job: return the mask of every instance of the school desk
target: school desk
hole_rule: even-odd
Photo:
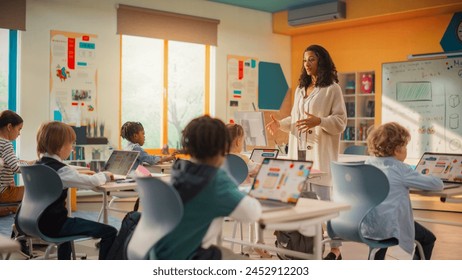
[[[432,191],[413,189],[409,190],[411,194],[415,194],[423,196],[438,197],[442,203],[462,203],[462,190],[462,186],[455,188],[451,188],[439,191]],[[449,221],[433,219],[419,218],[415,218],[416,221],[435,223],[449,225],[462,227],[462,223],[453,222]]]
[[[261,230],[259,230],[259,240],[263,240],[263,230],[268,230],[299,231],[301,234],[314,237],[314,243],[313,254],[304,253],[280,248],[273,246],[232,238],[223,237],[223,241],[249,246],[254,248],[258,248],[276,252],[304,259],[315,259],[320,260],[322,257],[322,224],[329,220],[338,216],[339,212],[349,209],[350,205],[343,203],[310,199],[300,198],[296,206],[290,209],[286,209],[268,212],[264,212],[258,223]]]
[[[130,190],[136,189],[136,182],[123,183],[117,182],[109,182],[101,186],[96,187],[92,190],[102,193],[103,197],[103,204],[102,208],[103,212],[103,221],[106,225],[108,222],[108,211],[120,211],[120,209],[110,207],[109,204],[108,198],[112,193],[121,191]],[[167,174],[161,174],[153,173],[152,176],[157,177],[165,182],[169,183],[171,176]]]

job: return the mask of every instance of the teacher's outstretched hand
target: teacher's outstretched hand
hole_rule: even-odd
[[[304,119],[298,120],[296,124],[297,129],[301,132],[305,132],[309,130],[309,129],[319,125],[321,123],[321,119],[318,117],[307,112],[304,113],[308,116]]]
[[[271,122],[270,122],[266,125],[266,129],[270,132],[271,135],[274,135],[280,127],[280,124],[278,119],[277,121],[271,113],[270,118],[271,116]]]

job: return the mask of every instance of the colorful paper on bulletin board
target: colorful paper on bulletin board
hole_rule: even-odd
[[[231,55],[228,55],[227,62],[227,119],[228,123],[234,121],[234,113],[237,111],[255,111],[258,107],[258,60],[255,58]]]
[[[76,126],[86,125],[88,121],[96,119],[97,81],[97,71],[96,56],[97,36],[92,34],[78,33],[52,30],[50,33],[50,69],[51,73],[50,78],[50,114],[53,119],[59,118],[64,122]]]

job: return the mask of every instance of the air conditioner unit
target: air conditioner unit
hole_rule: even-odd
[[[294,26],[324,21],[338,19],[344,19],[346,15],[346,6],[345,2],[339,1],[334,1],[332,2],[322,3],[288,10],[288,21],[289,25]]]

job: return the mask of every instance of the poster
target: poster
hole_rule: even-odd
[[[92,34],[76,33],[51,30],[50,35],[50,108],[51,119],[55,120],[59,120],[71,125],[78,126],[89,124],[96,121],[97,76],[96,54],[97,36]]]
[[[234,121],[234,113],[237,111],[258,111],[258,60],[254,58],[232,55],[228,55],[227,62],[227,122]]]

